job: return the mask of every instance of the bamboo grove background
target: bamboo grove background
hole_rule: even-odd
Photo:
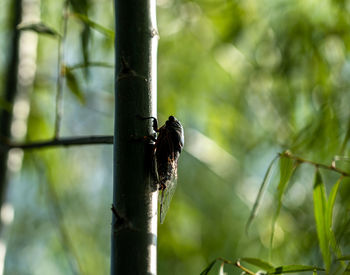
[[[233,265],[241,257],[241,264],[250,270],[271,270],[275,267],[298,264],[325,268],[329,274],[343,274],[349,259],[350,189],[349,182],[350,92],[350,26],[348,1],[298,1],[158,0],[157,17],[160,36],[158,54],[158,117],[162,123],[171,113],[180,119],[185,128],[185,150],[180,159],[178,186],[164,225],[159,227],[158,244],[158,274],[199,274],[218,257],[228,274],[240,274],[242,270]],[[64,137],[112,136],[113,132],[114,94],[114,17],[112,1],[100,0],[42,1],[37,0],[5,0],[0,2],[0,73],[1,93],[0,106],[2,113],[13,109],[13,123],[8,129],[17,144]],[[0,266],[5,274],[109,274],[112,188],[112,148],[110,144],[96,146],[56,147],[32,150],[11,149],[6,164],[9,170],[8,178],[1,181],[1,190],[6,196],[1,212]],[[8,133],[1,129],[1,148],[8,144]],[[216,264],[206,269],[212,274],[217,274],[223,266]],[[10,58],[14,49],[18,49],[18,60]],[[251,214],[255,214],[247,230],[246,226]],[[15,21],[19,12],[22,19]],[[14,96],[12,103],[7,94]]]

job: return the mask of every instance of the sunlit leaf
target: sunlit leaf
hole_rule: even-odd
[[[324,269],[320,267],[311,266],[305,265],[286,265],[284,266],[280,266],[268,271],[268,274],[274,274],[293,273],[302,272],[317,271],[324,271]]]
[[[325,187],[320,173],[317,168],[315,175],[313,190],[314,209],[314,213],[319,244],[324,262],[327,270],[329,270],[331,261],[331,257],[329,247],[329,240],[327,232],[328,230],[326,226],[326,211],[327,203],[326,198]]]
[[[295,161],[285,156],[281,156],[280,159],[279,163],[280,169],[280,178],[279,183],[277,189],[277,204],[275,212],[273,217],[272,224],[270,243],[270,247],[272,250],[272,246],[275,228],[275,224],[279,214],[282,204],[282,199],[287,186],[290,179],[296,167],[295,165]]]
[[[55,30],[53,28],[49,27],[44,23],[42,22],[37,22],[39,23],[35,23],[21,24],[17,26],[17,29],[23,31],[33,31],[37,33],[42,34],[53,36],[59,36],[59,33]]]
[[[275,163],[275,161],[279,158],[278,154],[270,163],[268,168],[266,172],[261,185],[256,199],[254,203],[253,207],[246,225],[246,231],[248,231],[249,227],[255,216],[260,202],[266,188],[269,182],[271,177],[273,164]]]
[[[74,73],[71,71],[67,69],[66,68],[65,74],[68,88],[78,99],[82,104],[85,104],[85,100],[86,101],[83,93],[81,89],[78,81]]]
[[[217,260],[217,259],[213,260],[200,274],[201,275],[205,275],[209,274],[209,272],[213,267],[215,264]]]
[[[257,258],[241,258],[240,261],[243,261],[250,264],[260,268],[266,271],[270,270],[274,268],[270,263],[263,261]]]

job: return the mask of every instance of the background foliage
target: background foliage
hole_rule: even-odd
[[[350,70],[350,36],[349,1],[334,1],[238,0],[158,0],[158,24],[160,36],[158,62],[158,113],[161,123],[173,113],[185,126],[185,151],[180,159],[178,186],[165,222],[159,229],[158,250],[158,268],[160,274],[199,274],[210,262],[218,257],[234,260],[240,257],[254,257],[278,265],[295,264],[331,266],[331,273],[335,273],[340,264],[336,262],[337,252],[319,242],[316,224],[327,214],[314,218],[313,197],[329,196],[340,174],[321,169],[322,188],[313,190],[315,181],[315,167],[302,163],[289,175],[293,163],[276,163],[270,174],[271,180],[260,203],[258,214],[246,235],[245,227],[269,163],[279,153],[289,149],[294,155],[329,165],[336,155],[349,156]],[[109,274],[110,211],[112,180],[112,146],[49,149],[25,152],[22,170],[12,177],[8,198],[15,210],[14,220],[5,234],[8,248],[5,265],[5,274],[73,274],[79,264],[85,274]],[[64,46],[66,75],[64,94],[64,112],[61,136],[108,134],[113,132],[113,15],[113,1],[71,0],[69,8],[68,31]],[[37,68],[26,141],[51,138],[54,131],[58,36],[40,34],[37,52]],[[333,209],[333,232],[341,255],[350,255],[349,219],[350,191],[348,178],[343,178],[337,190]],[[62,1],[41,1],[41,22],[62,35]],[[10,0],[1,1],[0,56],[0,81],[6,68],[7,37],[13,30],[6,27]],[[231,266],[224,266],[227,274],[240,274],[240,270]],[[273,249],[269,252],[272,223],[275,218]],[[350,168],[345,160],[335,164],[345,170]],[[214,265],[213,275],[221,265]]]

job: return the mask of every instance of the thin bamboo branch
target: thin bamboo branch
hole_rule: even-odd
[[[292,159],[300,163],[307,163],[312,165],[316,167],[316,168],[320,168],[333,171],[338,173],[345,177],[350,177],[350,173],[338,168],[336,168],[334,163],[333,161],[331,165],[327,165],[320,163],[319,163],[309,160],[304,159],[300,157],[296,156],[292,154],[288,151],[284,152],[279,154],[280,157],[288,157],[286,158]]]
[[[37,149],[50,147],[65,146],[71,146],[88,145],[109,144],[113,144],[113,136],[83,136],[81,137],[68,137],[56,138],[48,140],[38,141],[26,143],[16,143],[6,142],[0,143],[0,148],[9,150],[13,148],[26,149]]]

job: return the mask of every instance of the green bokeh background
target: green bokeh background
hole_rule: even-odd
[[[302,164],[294,175],[284,197],[281,211],[275,227],[275,236],[271,258],[269,258],[269,242],[272,218],[276,204],[275,194],[278,181],[278,169],[274,170],[271,182],[259,208],[258,215],[246,235],[245,226],[266,170],[277,153],[289,149],[296,155],[329,165],[335,155],[348,155],[349,151],[346,141],[346,133],[349,129],[350,75],[350,1],[282,0],[199,0],[195,1],[173,0],[159,0],[157,4],[157,17],[160,36],[158,56],[158,117],[163,124],[169,114],[175,115],[185,127],[185,150],[180,159],[178,186],[164,224],[159,227],[158,246],[158,274],[198,274],[215,258],[222,257],[233,261],[240,257],[253,257],[269,261],[275,265],[294,264],[323,265],[322,256],[319,248],[313,214],[312,191],[314,167]],[[14,219],[4,233],[7,249],[4,274],[72,274],[71,263],[79,262],[85,274],[109,274],[109,266],[112,189],[112,145],[100,145],[75,148],[59,148],[25,152],[22,169],[11,176],[8,199],[15,209]],[[113,131],[113,68],[90,67],[87,74],[82,68],[73,71],[85,102],[81,103],[66,86],[64,93],[64,115],[62,123],[62,136],[91,135],[111,135]],[[37,52],[37,67],[28,125],[27,141],[51,138],[53,134],[57,69],[57,39],[40,34]],[[340,188],[334,211],[334,229],[337,240],[344,254],[350,254],[349,237],[350,182],[344,179]],[[87,51],[89,60],[114,64],[114,39],[91,28]],[[76,18],[70,17],[68,23],[68,35],[65,46],[67,67],[83,62],[81,35],[84,25]],[[114,29],[113,1],[90,0],[86,7],[88,18],[107,28]],[[0,79],[3,84],[6,67],[7,37],[13,31],[7,27],[10,0],[1,1],[0,26]],[[42,22],[56,30],[60,30],[63,1],[42,1],[40,9]],[[328,191],[340,176],[335,173],[322,171]],[[227,265],[224,270],[229,274],[241,274],[238,268]],[[336,164],[345,170],[350,168],[345,161]],[[217,274],[220,264],[216,264],[211,274]],[[68,242],[61,237],[64,230],[68,235]]]

